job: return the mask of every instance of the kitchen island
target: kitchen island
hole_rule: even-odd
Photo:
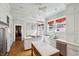
[[[38,41],[32,41],[32,55],[35,56],[58,56],[59,54],[59,50],[44,42]]]

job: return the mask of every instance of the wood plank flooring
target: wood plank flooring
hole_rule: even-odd
[[[8,55],[9,56],[31,56],[32,50],[29,50],[25,51],[24,48],[23,41],[18,41],[14,42]]]

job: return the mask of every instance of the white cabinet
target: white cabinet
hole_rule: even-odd
[[[65,17],[67,17],[66,20],[66,38],[67,36],[66,40],[70,42],[74,42],[74,15],[73,14],[69,14]]]
[[[75,13],[75,24],[74,22],[75,26],[75,40],[74,38],[75,43],[79,44],[79,12]]]
[[[68,4],[66,8],[66,38],[67,36],[66,40],[70,42],[74,42],[74,20],[75,22],[74,17],[74,4]]]
[[[31,45],[32,39],[31,37],[27,37],[24,41],[24,50],[26,50],[31,49]]]
[[[67,4],[66,17],[66,36],[67,38],[66,39],[67,41],[73,43],[71,42],[78,44],[79,46],[79,4],[69,4],[68,6]],[[79,48],[75,46],[69,45],[67,47],[67,55],[74,56],[79,56]]]
[[[67,45],[67,55],[70,56],[79,56],[79,47],[71,45]]]
[[[73,46],[69,45],[67,45],[67,56],[74,56],[74,53]]]
[[[72,32],[74,31],[74,23],[75,19],[74,21],[74,15],[72,14],[68,14],[70,15],[66,15],[66,29],[70,29],[65,31]]]

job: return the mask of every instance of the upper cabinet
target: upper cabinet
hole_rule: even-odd
[[[78,12],[79,7],[78,9],[79,4],[73,4],[75,3],[71,4],[68,4],[66,10],[66,36],[67,36],[66,40],[70,42],[77,43],[74,41],[78,40],[77,36],[78,38],[78,33],[79,29],[78,31],[79,26],[78,28],[79,22],[78,24],[79,20],[78,21],[79,17],[79,10]]]

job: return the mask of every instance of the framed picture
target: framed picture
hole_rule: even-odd
[[[7,16],[7,23],[9,27],[9,16]]]

